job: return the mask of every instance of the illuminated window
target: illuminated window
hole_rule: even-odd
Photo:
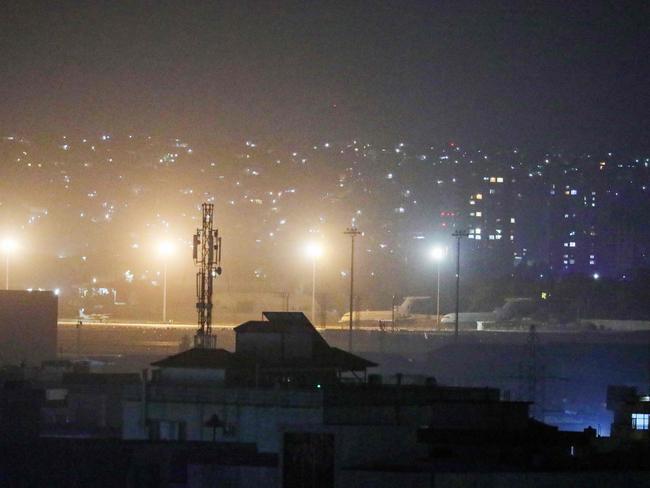
[[[491,183],[495,183],[497,179],[494,177],[490,177],[489,180]]]
[[[636,430],[649,430],[650,414],[646,413],[632,413],[632,428]]]
[[[475,213],[476,217],[482,217],[482,213],[483,212],[479,211]]]
[[[498,177],[497,180],[498,183],[503,183],[504,180],[503,177]]]
[[[475,200],[481,200],[482,198],[482,194],[478,193],[480,194],[476,194],[475,198],[477,199]]]
[[[514,224],[515,222],[515,218],[513,217],[511,218],[510,219],[510,223]]]
[[[569,242],[569,247],[576,247],[576,243],[574,242]]]

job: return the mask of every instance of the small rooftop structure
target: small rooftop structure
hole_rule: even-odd
[[[353,372],[365,375],[367,368],[375,367],[377,364],[337,348],[329,346],[302,312],[264,312],[264,317],[268,320],[247,322],[235,328],[236,338],[236,351],[232,352],[222,349],[193,348],[151,364],[158,369],[154,374],[154,379],[190,382],[200,382],[209,381],[231,385],[260,386],[282,383],[290,383],[294,386],[332,383],[337,381],[342,373]]]

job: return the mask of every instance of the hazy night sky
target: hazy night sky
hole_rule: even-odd
[[[27,134],[107,131],[232,138],[254,137],[297,141],[328,137],[431,141],[457,140],[472,145],[551,147],[585,150],[607,147],[640,149],[649,147],[650,6],[649,2],[549,1],[309,2],[34,2],[2,2],[0,25],[2,132]]]

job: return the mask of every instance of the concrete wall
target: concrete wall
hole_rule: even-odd
[[[434,486],[438,488],[579,488],[587,487],[592,488],[606,488],[622,486],[629,488],[639,488],[648,486],[648,474],[641,472],[570,472],[548,473],[516,473],[509,472],[483,473],[431,473],[380,471],[345,470],[340,472],[337,481],[337,488],[374,488],[391,487],[428,488]]]
[[[282,429],[292,425],[323,425],[323,410],[317,394],[306,396],[285,391],[277,392],[270,390],[223,390],[203,397],[199,394],[193,395],[190,390],[185,390],[183,397],[179,391],[175,399],[171,393],[166,400],[150,398],[146,405],[147,419],[180,422],[185,422],[187,440],[207,441],[212,440],[213,429],[204,425],[215,413],[227,427],[216,429],[216,440],[223,442],[248,442],[257,444],[259,452],[279,453],[282,445]],[[144,420],[144,409],[141,401],[125,400],[124,405],[123,439],[146,439],[148,435]]]
[[[236,348],[237,352],[249,354],[262,358],[273,360],[297,358],[308,358],[312,357],[312,349],[313,339],[311,334],[303,333],[292,333],[288,334],[270,333],[243,333],[239,332],[236,337]]]
[[[195,465],[189,465],[188,470],[187,482],[183,487],[190,488],[203,488],[209,486],[230,487],[234,488],[259,487],[279,487],[279,473],[277,467],[255,466]]]
[[[156,374],[163,381],[167,384],[185,384],[189,385],[198,384],[202,384],[223,385],[225,378],[225,370],[211,369],[173,368],[166,367],[158,370]]]

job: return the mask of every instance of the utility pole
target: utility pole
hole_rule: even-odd
[[[354,299],[354,261],[355,241],[355,237],[362,234],[354,225],[346,230],[343,234],[349,235],[351,239],[351,253],[350,276],[350,286],[349,309],[349,327],[348,348],[348,352],[352,352],[352,337],[353,321]]]
[[[459,319],[460,297],[460,261],[461,239],[468,236],[468,232],[463,230],[457,230],[451,235],[457,239],[457,251],[456,255],[457,259],[456,274],[456,289],[455,312],[454,339],[457,341],[459,337]]]

